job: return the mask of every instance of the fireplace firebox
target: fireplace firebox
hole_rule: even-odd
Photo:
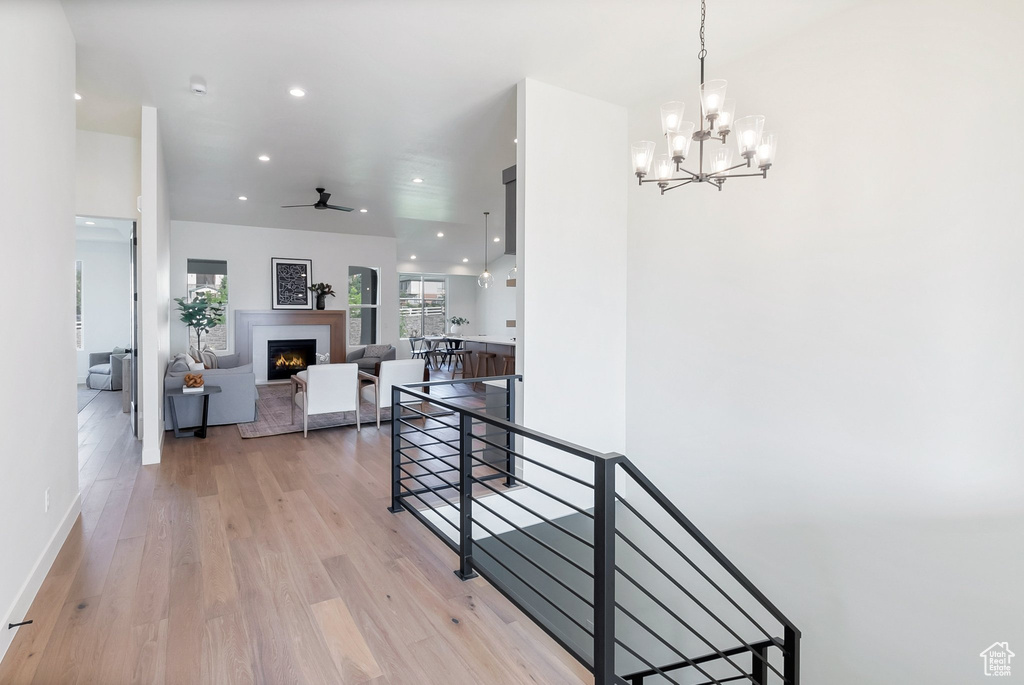
[[[268,340],[268,361],[267,376],[268,380],[276,380],[287,379],[296,373],[316,364],[316,339],[293,340]]]

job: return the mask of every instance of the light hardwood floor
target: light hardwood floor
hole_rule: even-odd
[[[132,439],[118,393],[102,393],[79,414],[82,512],[28,613],[34,624],[21,628],[0,667],[2,684],[243,683],[418,684],[593,683],[590,675],[482,578],[462,583],[453,573],[455,556],[409,515],[388,513],[389,428],[336,429],[243,441],[234,426],[212,427],[207,440],[167,438],[161,465],[141,467],[138,443]]]

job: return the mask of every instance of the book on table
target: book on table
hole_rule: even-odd
[[[203,392],[205,388],[204,386],[194,387],[183,386],[182,390],[184,394],[193,393],[199,393]]]

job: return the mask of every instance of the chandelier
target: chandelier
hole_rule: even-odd
[[[700,53],[699,124],[683,120],[684,102],[674,101],[664,104],[660,109],[662,129],[667,143],[667,153],[654,155],[656,144],[651,141],[642,141],[632,144],[631,155],[635,174],[640,184],[657,183],[661,193],[694,183],[709,183],[720,191],[727,179],[745,177],[766,177],[775,157],[777,139],[775,134],[764,132],[765,116],[753,115],[735,119],[735,101],[726,98],[727,81],[719,79],[705,81],[705,27],[706,5],[701,0]],[[742,162],[733,165],[733,150],[726,143],[730,133],[734,134]],[[705,162],[704,146],[711,141],[720,141],[723,145],[714,150]],[[748,173],[730,173],[739,168],[754,168],[755,163],[759,171]],[[696,171],[684,168],[683,163],[689,159]],[[693,142],[697,144],[695,155],[690,155]],[[654,178],[648,178],[653,167]]]

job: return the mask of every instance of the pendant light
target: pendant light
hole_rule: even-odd
[[[478,277],[478,285],[483,288],[488,289],[493,283],[493,277],[488,268],[487,252],[488,220],[489,212],[484,211],[485,222],[484,245],[485,269]]]

